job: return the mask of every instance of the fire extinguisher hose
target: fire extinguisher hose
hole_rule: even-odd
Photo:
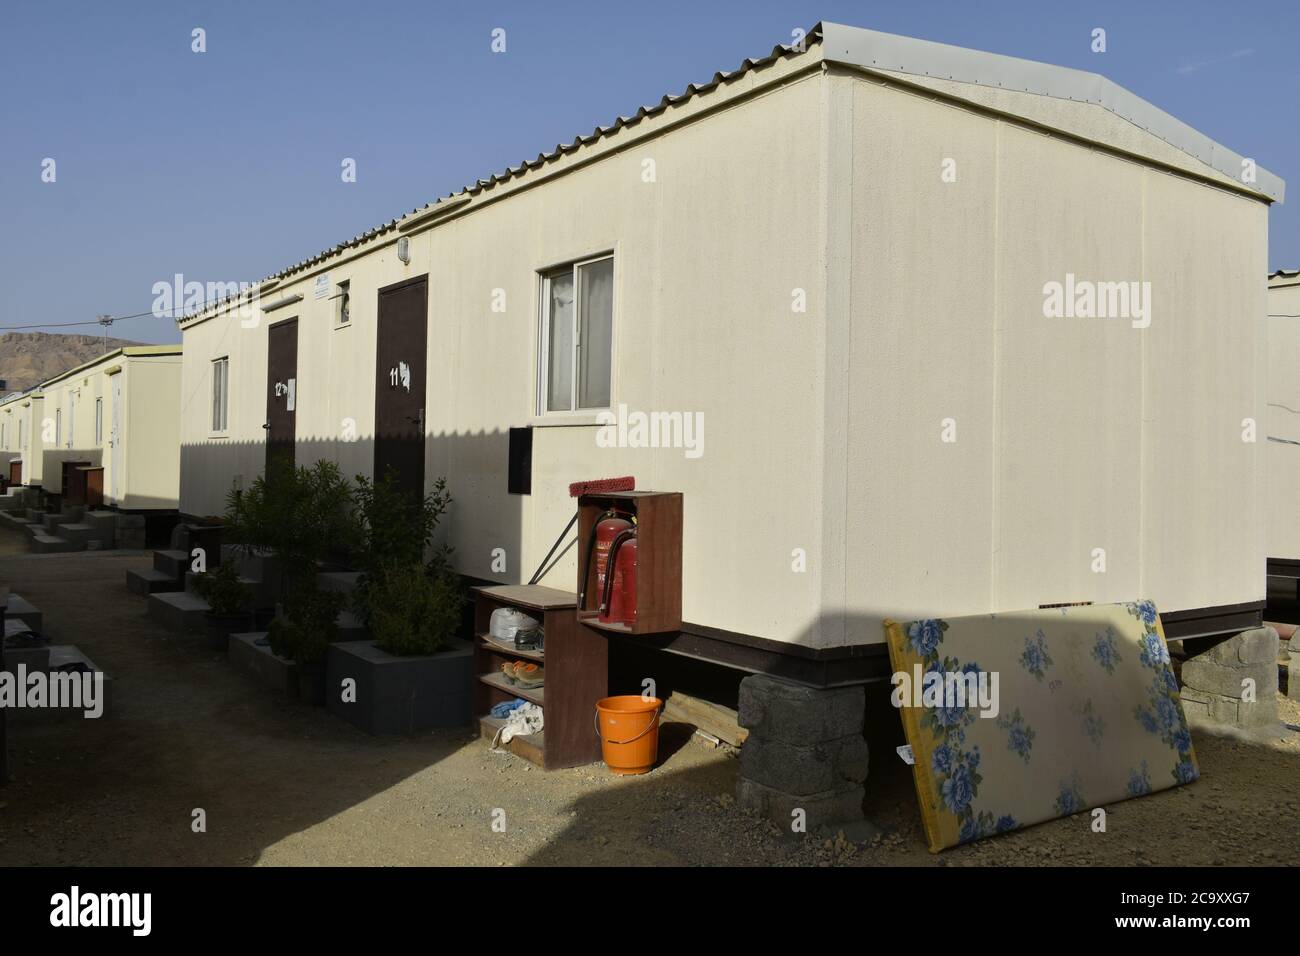
[[[592,525],[586,549],[583,553],[582,572],[580,576],[580,588],[578,596],[577,609],[581,611],[586,609],[587,583],[596,544],[597,532],[600,524],[608,518],[616,517],[623,518],[635,524],[635,516],[613,509],[605,511],[598,516]]]
[[[607,613],[612,595],[612,588],[615,575],[615,564],[617,553],[623,544],[637,536],[636,528],[622,530],[615,537],[611,543],[607,560],[605,581],[600,603],[600,610],[602,614]]]

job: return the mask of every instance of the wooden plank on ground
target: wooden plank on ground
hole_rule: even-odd
[[[749,732],[739,725],[737,711],[694,697],[675,690],[665,702],[664,718],[690,724],[736,747],[742,746]]]

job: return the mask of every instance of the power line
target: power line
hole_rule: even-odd
[[[181,316],[170,314],[159,314],[152,311],[123,316],[107,316],[112,321],[120,321],[145,317],[168,318],[173,319],[186,316],[198,315],[210,306],[227,300],[215,300],[211,302],[206,302],[193,309],[184,308],[180,310]],[[74,327],[106,324],[100,319],[91,321],[56,323],[43,323],[13,326],[0,326],[0,332],[63,327]]]

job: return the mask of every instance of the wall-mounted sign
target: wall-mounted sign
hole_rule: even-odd
[[[410,366],[403,361],[399,361],[397,366],[390,368],[390,387],[394,388],[403,387],[408,393],[410,390]]]
[[[314,298],[319,299],[328,298],[330,291],[330,282],[328,273],[316,275],[314,289]]]
[[[295,411],[296,395],[296,378],[290,378],[285,382],[279,382],[275,383],[274,389],[276,397],[286,397],[286,411]]]

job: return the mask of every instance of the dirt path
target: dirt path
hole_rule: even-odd
[[[1300,734],[1246,742],[1200,734],[1195,739],[1203,776],[1198,784],[1110,807],[1108,834],[1092,834],[1085,814],[932,857],[924,848],[909,773],[887,742],[874,745],[867,813],[885,834],[864,844],[785,835],[733,807],[736,758],[698,742],[681,724],[664,728],[665,763],[645,778],[613,778],[600,766],[545,774],[516,757],[492,754],[466,731],[407,739],[374,739],[312,707],[275,700],[193,639],[176,637],[150,624],[143,600],[125,590],[125,570],[149,566],[148,556],[109,554],[13,556],[0,539],[0,579],[45,611],[45,629],[56,643],[76,643],[115,678],[113,713],[99,721],[23,722],[15,728],[16,778],[0,792],[0,864],[405,864],[466,865],[545,864],[922,865],[1294,863],[1300,839]],[[191,832],[193,809],[207,811],[207,833]],[[1300,725],[1300,707],[1285,701],[1287,721]],[[496,809],[505,810],[505,833],[491,828]]]

